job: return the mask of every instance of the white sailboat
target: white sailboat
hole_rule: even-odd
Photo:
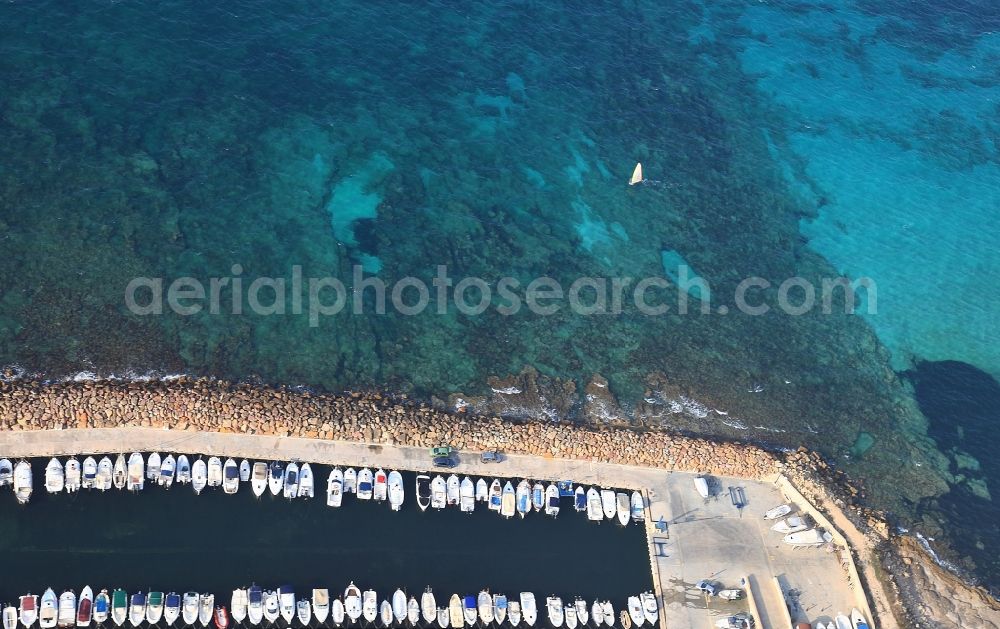
[[[488,501],[489,495],[488,483],[482,478],[478,478],[475,484],[475,498],[477,502],[484,502]]]
[[[158,484],[166,488],[170,488],[174,482],[176,469],[176,462],[175,458],[172,454],[168,454],[162,461],[159,476],[157,480]]]
[[[239,486],[239,471],[237,463],[231,458],[227,458],[223,467],[223,489],[225,494],[231,495],[237,493]]]
[[[460,491],[460,511],[469,513],[473,512],[475,508],[475,486],[470,477],[464,477],[461,484]]]
[[[557,628],[562,626],[564,618],[563,604],[561,598],[555,596],[551,596],[546,599],[547,614],[551,626]]]
[[[435,509],[444,509],[447,503],[447,491],[446,482],[442,476],[438,475],[433,478],[430,485],[431,493],[431,507]]]
[[[176,474],[176,482],[180,484],[189,484],[192,480],[192,472],[190,463],[188,457],[182,454],[177,457]]]
[[[98,464],[95,458],[91,456],[89,456],[84,459],[82,466],[82,474],[81,485],[83,489],[91,489],[95,488],[97,480]]]
[[[277,621],[280,616],[280,606],[277,592],[272,590],[263,591],[263,614],[264,618],[268,623],[273,624]]]
[[[340,507],[343,499],[343,472],[338,468],[333,468],[329,474],[327,486],[327,505],[331,507]]]
[[[460,501],[460,481],[457,475],[451,473],[446,480],[446,502],[448,506],[457,506]]]
[[[388,478],[388,499],[390,506],[393,511],[400,511],[404,501],[405,495],[402,476],[399,472],[394,470],[389,473]]]
[[[299,482],[297,494],[297,497],[302,498],[314,498],[314,477],[310,463],[303,463],[300,468],[299,477]]]
[[[56,458],[52,458],[47,464],[45,474],[45,487],[48,493],[55,494],[63,491],[64,487],[64,467]]]
[[[14,466],[13,477],[13,490],[19,504],[25,504],[29,501],[33,488],[33,477],[30,465],[27,461],[20,461]]]
[[[629,185],[632,186],[642,182],[643,180],[642,166],[641,163],[637,163],[634,169],[629,181]]]
[[[356,494],[358,499],[363,500],[371,500],[373,495],[373,472],[368,468],[364,468],[357,474],[357,487]]]
[[[325,588],[312,589],[312,612],[320,626],[325,623],[329,615],[330,609],[329,590]]]
[[[119,454],[116,459],[113,470],[113,485],[115,488],[120,490],[126,488],[127,482],[127,465],[123,454]]]
[[[268,489],[273,496],[277,496],[281,495],[284,485],[284,465],[278,461],[274,461],[269,465],[268,472]]]
[[[299,478],[299,468],[296,462],[289,462],[285,469],[283,485],[283,498],[290,499],[297,497]]]
[[[258,461],[253,464],[250,478],[251,490],[255,497],[260,498],[267,489],[267,480],[268,472],[266,462]]]
[[[252,470],[250,462],[246,459],[242,459],[239,466],[240,482],[249,482]]]
[[[344,472],[344,493],[356,493],[357,487],[357,473],[355,469],[349,467]]]
[[[101,491],[106,491],[112,488],[114,473],[114,465],[109,457],[105,456],[98,462],[97,476],[95,482],[95,487]]]
[[[421,606],[421,614],[425,623],[429,624],[433,623],[436,618],[436,601],[432,589],[427,586],[421,597],[420,608]]]
[[[192,471],[192,488],[198,496],[204,490],[208,483],[208,470],[207,465],[203,459],[201,458],[195,461]]]
[[[145,476],[145,461],[140,453],[135,452],[130,455],[128,460],[126,488],[130,491],[140,491],[144,488]]]
[[[375,502],[385,502],[387,495],[387,475],[382,468],[375,470],[373,482],[373,490],[372,497]]]
[[[345,613],[352,623],[357,621],[363,614],[362,596],[358,587],[352,581],[345,590],[343,604],[345,609]]]
[[[533,592],[521,592],[519,596],[521,607],[522,618],[528,626],[534,626],[537,618],[537,611],[535,598]]]
[[[161,455],[157,452],[153,452],[148,457],[146,467],[146,479],[155,482],[158,480],[161,464]]]
[[[223,464],[220,458],[216,456],[213,456],[209,458],[207,466],[207,485],[210,487],[220,487],[223,483]]]

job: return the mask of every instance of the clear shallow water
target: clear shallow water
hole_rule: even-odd
[[[189,486],[151,487],[133,496],[116,490],[52,496],[37,490],[26,507],[18,507],[10,491],[0,492],[0,551],[11,576],[0,583],[0,600],[11,601],[27,591],[41,593],[45,588],[81,590],[84,585],[110,589],[212,592],[228,601],[230,591],[254,582],[272,589],[289,582],[300,595],[320,586],[341,593],[352,579],[361,588],[373,588],[385,599],[398,587],[418,596],[430,585],[438,597],[478,592],[483,588],[515,595],[521,591],[533,591],[540,600],[554,593],[564,597],[609,598],[618,609],[629,596],[653,587],[643,527],[590,522],[566,499],[558,519],[535,513],[508,521],[479,503],[475,512],[466,515],[455,508],[421,513],[413,497],[414,474],[404,473],[407,494],[402,511],[393,513],[386,503],[363,502],[348,494],[339,510],[325,506],[325,493],[314,498],[291,501],[266,494],[258,501],[245,483],[233,497],[208,488],[198,497]],[[43,485],[45,459],[33,460],[37,484]],[[314,466],[314,473],[325,491],[326,466]]]
[[[955,476],[956,455],[939,456],[907,382],[896,374],[920,360],[961,360],[997,377],[995,230],[988,229],[1000,188],[996,171],[997,9],[989,4],[603,3],[572,11],[520,2],[399,8],[326,2],[281,6],[246,0],[219,7],[176,1],[156,5],[9,3],[2,10],[0,124],[0,362],[51,378],[83,371],[99,374],[194,373],[329,389],[377,386],[428,397],[490,392],[487,380],[532,366],[544,377],[582,382],[600,372],[629,412],[647,399],[662,421],[686,430],[818,448],[867,483],[870,499],[943,540],[962,510],[933,508],[927,498],[946,492],[995,515],[990,495],[966,490],[995,483],[986,466]],[[306,316],[213,315],[136,317],[123,308],[124,287],[133,277],[229,276],[238,263],[245,278],[288,275],[296,264],[309,276],[333,275],[350,284],[354,263],[391,282],[410,275],[429,281],[440,263],[456,276],[574,279],[581,276],[673,276],[665,262],[684,261],[709,281],[723,306],[740,279],[870,275],[879,285],[879,314],[872,316],[642,316],[628,309],[622,316],[447,314],[334,315],[311,327]],[[638,159],[655,183],[633,188],[623,185]],[[1000,540],[986,534],[962,554],[986,558]],[[996,570],[980,566],[982,577],[1000,583]]]

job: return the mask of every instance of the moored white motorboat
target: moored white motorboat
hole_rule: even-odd
[[[314,477],[310,463],[306,462],[300,466],[299,475],[299,483],[297,493],[297,497],[310,499],[314,497]]]
[[[590,487],[587,492],[587,514],[588,520],[595,521],[600,521],[604,519],[604,516],[600,492],[595,487]]]
[[[268,590],[263,592],[262,591],[263,603],[263,616],[266,621],[271,624],[275,623],[280,616],[280,606],[277,592],[272,590]]]
[[[412,595],[408,600],[407,607],[406,619],[409,623],[411,627],[415,627],[420,620],[421,612],[420,605]]]
[[[93,622],[98,625],[105,623],[109,617],[111,609],[111,599],[107,589],[102,589],[97,595],[94,600],[93,611]]]
[[[303,626],[308,627],[312,618],[312,614],[310,602],[308,599],[303,598],[296,601],[295,607],[296,609],[296,617]]]
[[[651,592],[647,591],[642,593],[640,596],[645,621],[652,626],[656,624],[659,618],[658,605],[655,595]]]
[[[237,493],[240,481],[238,464],[231,458],[227,458],[223,467],[223,489],[225,494],[231,495]]]
[[[601,492],[601,501],[603,514],[606,519],[613,519],[616,517],[617,509],[616,496],[614,490],[602,489]]]
[[[355,469],[350,467],[344,470],[344,493],[356,493],[357,487],[357,473]]]
[[[368,500],[372,499],[373,493],[373,472],[368,468],[364,468],[357,474],[357,487],[356,494],[358,499],[363,500]]]
[[[614,625],[615,615],[614,609],[610,601],[604,601],[602,604],[602,609],[604,613],[604,617],[605,623],[608,627],[612,627]]]
[[[69,493],[77,492],[81,487],[82,482],[81,463],[74,457],[70,457],[65,464],[65,490]]]
[[[123,454],[119,454],[116,459],[114,464],[113,471],[112,481],[115,488],[120,490],[126,488],[128,474],[126,461]]]
[[[487,482],[482,478],[478,478],[475,484],[475,498],[477,502],[484,502],[488,501],[489,495],[489,490]]]
[[[388,478],[388,499],[390,506],[393,511],[400,511],[404,501],[405,495],[402,476],[399,472],[394,470],[389,473]]]
[[[503,517],[508,518],[512,517],[516,511],[516,492],[511,482],[506,481],[503,487],[501,497],[501,504],[500,513]]]
[[[369,623],[374,622],[378,616],[378,606],[377,593],[373,590],[365,590],[362,596],[361,605],[362,617]]]
[[[208,487],[220,487],[223,483],[223,463],[220,457],[214,456],[209,458],[207,465],[207,483]]]
[[[534,626],[537,618],[537,610],[535,598],[533,592],[521,592],[519,596],[521,607],[522,620],[529,626]]]
[[[416,500],[419,508],[424,511],[431,505],[431,480],[429,476],[425,474],[420,474],[416,476],[415,488]]]
[[[527,480],[522,479],[518,484],[516,488],[516,510],[519,516],[523,518],[531,509],[531,487]]]
[[[392,614],[397,623],[401,623],[406,618],[407,612],[407,599],[405,594],[402,590],[397,588],[393,594],[391,604]]]
[[[157,480],[158,484],[166,488],[170,488],[175,480],[176,464],[176,459],[172,454],[168,454],[161,462],[160,473]]]
[[[93,617],[93,592],[91,586],[85,586],[81,592],[79,599],[77,603],[76,626],[81,627],[86,627],[90,625]]]
[[[181,604],[181,597],[175,592],[171,592],[166,595],[164,604],[163,619],[168,626],[172,626],[180,616]],[[96,620],[96,611],[95,613],[95,622]]]
[[[238,588],[233,590],[231,598],[230,611],[233,620],[237,623],[242,623],[247,615],[249,603],[248,590],[244,588]]]
[[[29,593],[21,596],[19,599],[19,619],[21,623],[26,629],[30,629],[36,621],[38,617],[38,597]]]
[[[273,496],[277,496],[281,495],[284,485],[284,465],[278,461],[274,461],[270,463],[268,470],[268,489]]]
[[[450,598],[448,607],[449,615],[449,625],[454,628],[460,628],[464,626],[464,618],[462,601],[458,594],[453,594]]]
[[[519,600],[512,600],[508,602],[508,619],[512,627],[516,627],[520,624],[522,617],[521,606]]]
[[[853,608],[850,616],[852,625],[853,625],[854,629],[869,629],[869,624],[864,616],[858,608]]]
[[[586,512],[587,508],[587,493],[583,486],[577,486],[574,492],[574,509],[578,512]]]
[[[75,625],[76,617],[76,596],[74,592],[70,590],[66,590],[61,594],[59,598],[57,622],[57,627],[71,627]]]
[[[340,468],[333,468],[328,476],[327,489],[327,505],[335,508],[341,506],[343,498],[343,473]]]
[[[781,518],[791,513],[792,507],[787,504],[782,504],[771,509],[765,512],[764,519],[769,520],[773,520]]]
[[[561,627],[564,621],[564,617],[563,604],[561,598],[554,596],[550,596],[546,600],[547,613],[550,625],[556,628]]]
[[[449,612],[448,608],[440,608],[436,610],[436,618],[439,629],[448,629],[450,625],[449,618]]]
[[[591,607],[591,618],[596,628],[599,627],[604,623],[604,611],[601,602],[595,599]]]
[[[460,511],[469,513],[473,512],[475,508],[475,483],[468,477],[463,478],[460,488]]]
[[[508,601],[506,596],[502,594],[493,594],[493,615],[495,620],[498,625],[503,625],[507,617],[508,605]]]
[[[544,510],[545,506],[545,486],[540,482],[536,482],[532,489],[532,506],[535,511],[540,512]]]
[[[631,517],[634,522],[643,522],[645,519],[645,502],[643,496],[638,490],[634,490],[631,495]]]
[[[283,498],[290,499],[297,497],[299,481],[299,467],[297,463],[293,462],[289,462],[285,468],[283,487]],[[294,609],[292,613],[294,614]]]
[[[798,516],[792,516],[781,520],[771,527],[772,530],[780,534],[789,534],[804,531],[810,528],[804,517]]]
[[[476,597],[472,595],[466,595],[463,599],[463,613],[464,623],[471,626],[477,624],[478,615],[476,607]]]
[[[162,618],[164,606],[164,596],[163,592],[149,592],[147,596],[146,615],[146,621],[151,626],[155,626]]]
[[[123,626],[126,621],[128,612],[128,600],[127,593],[122,589],[115,589],[111,596],[111,617],[113,622],[118,626]]]
[[[2,616],[2,623],[3,629],[17,629],[18,621],[18,615],[17,608],[12,605],[3,607]],[[88,624],[89,626],[89,619]]]
[[[616,496],[617,512],[618,521],[623,526],[627,526],[631,518],[631,509],[630,498],[628,494],[624,492],[617,492]]]
[[[107,491],[113,486],[114,470],[114,465],[109,457],[105,456],[98,462],[97,475],[95,481],[95,488],[101,491]]]
[[[242,459],[239,466],[240,480],[242,482],[248,482],[250,479],[252,470],[250,462],[246,459]]]
[[[20,461],[14,466],[13,475],[13,490],[18,503],[23,505],[29,501],[33,488],[33,477],[30,465],[27,461]]]
[[[161,466],[161,455],[157,452],[153,452],[148,457],[146,464],[146,479],[155,482],[158,480]]]
[[[140,453],[135,452],[130,455],[128,460],[126,488],[130,491],[140,491],[144,488],[145,478],[145,461]]]
[[[197,622],[200,609],[200,595],[195,592],[187,592],[183,595],[182,602],[182,620],[185,625],[192,626]]]
[[[373,486],[372,497],[374,501],[379,502],[385,501],[387,496],[387,474],[380,468],[375,471],[373,478]]]
[[[42,595],[38,614],[39,624],[42,629],[50,629],[56,626],[58,618],[59,599],[50,587]]]
[[[576,629],[578,623],[577,610],[571,605],[566,605],[564,608],[564,621],[567,629]]]
[[[262,461],[257,461],[253,463],[250,479],[251,490],[255,497],[260,498],[267,489],[267,480],[268,472],[266,463]]]
[[[345,613],[351,622],[356,622],[363,615],[363,609],[362,596],[358,587],[352,581],[345,590],[343,604],[345,609]]]
[[[634,626],[639,627],[645,622],[645,616],[640,598],[637,596],[630,596],[627,600],[627,607],[628,613],[626,617],[630,618]]]
[[[98,464],[96,458],[89,456],[84,459],[82,466],[82,470],[81,487],[84,489],[91,489],[95,488],[97,480]],[[0,462],[0,466],[2,466],[2,462]]]
[[[278,588],[278,599],[280,614],[286,623],[291,623],[296,614],[296,601],[294,591],[291,585],[283,585]]]
[[[198,622],[206,627],[211,623],[213,616],[215,607],[214,604],[214,594],[201,594],[199,602]]]
[[[201,457],[194,462],[192,470],[192,487],[196,494],[200,495],[201,492],[205,489],[208,484],[208,468],[206,463]]]
[[[187,456],[182,454],[177,457],[176,468],[176,482],[179,484],[189,484],[192,480],[192,474],[191,465]]]
[[[550,484],[546,487],[545,500],[545,514],[557,518],[560,510],[560,496],[558,487],[554,484]]]
[[[261,587],[253,583],[248,590],[247,595],[247,619],[250,624],[255,626],[259,624],[263,617],[263,592]]]
[[[431,497],[430,506],[435,509],[444,509],[447,503],[447,491],[446,482],[442,476],[438,475],[432,479],[430,485]]]
[[[324,624],[329,616],[330,608],[329,590],[325,588],[313,589],[311,598],[312,604],[312,611],[317,621],[320,625]]]
[[[493,479],[490,485],[489,490],[488,508],[493,511],[499,512],[501,510],[501,506],[503,487],[498,479]]]
[[[836,625],[836,629],[852,629],[851,622],[849,618],[843,613],[839,613],[835,619]]]
[[[574,600],[574,605],[576,612],[576,616],[581,626],[586,626],[589,621],[589,613],[586,601],[578,597]]]
[[[47,465],[45,472],[45,487],[47,492],[52,494],[62,492],[64,488],[64,466],[55,458],[51,458]]]
[[[493,606],[492,598],[488,591],[483,590],[478,594],[477,601],[477,608],[479,618],[485,626],[492,623],[494,619]]]
[[[13,464],[8,458],[0,458],[0,487],[2,487],[13,483]]]
[[[446,502],[448,506],[456,506],[460,503],[461,488],[460,490],[461,482],[457,475],[451,473],[446,480]]]
[[[340,598],[335,598],[330,605],[330,616],[332,624],[337,627],[341,626],[345,621],[346,614],[344,605]]]
[[[142,592],[137,592],[130,597],[128,616],[129,623],[134,627],[137,627],[144,622],[146,609],[146,594]]]
[[[381,604],[379,612],[379,616],[383,627],[391,627],[393,620],[393,613],[392,606],[389,602],[384,600]]]
[[[435,597],[431,588],[427,586],[421,597],[420,605],[422,617],[425,623],[430,624],[436,619],[436,602]]]

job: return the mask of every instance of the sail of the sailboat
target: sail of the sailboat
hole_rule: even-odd
[[[643,181],[642,168],[641,163],[637,163],[630,179],[629,185],[634,185],[639,183]]]

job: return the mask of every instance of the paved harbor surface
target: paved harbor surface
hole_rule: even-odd
[[[569,479],[583,484],[644,490],[647,500],[647,529],[654,580],[661,603],[661,625],[669,629],[713,627],[718,620],[750,608],[748,599],[730,602],[703,596],[695,587],[695,582],[706,578],[730,589],[750,584],[759,618],[757,626],[766,629],[786,629],[790,606],[792,621],[830,621],[839,611],[850,612],[854,598],[838,554],[815,548],[796,549],[786,545],[762,517],[764,511],[784,501],[779,489],[770,483],[728,478],[710,478],[712,496],[706,501],[695,491],[692,474],[666,472],[648,468],[511,454],[500,463],[483,464],[476,453],[460,453],[457,474],[550,480]],[[0,432],[0,455],[8,458],[76,455],[137,451],[186,452],[254,459],[301,460],[333,465],[372,466],[419,471],[431,467],[427,450],[421,448],[255,435],[178,431],[149,428],[127,428],[10,432]],[[731,498],[731,487],[745,505],[737,509]]]

